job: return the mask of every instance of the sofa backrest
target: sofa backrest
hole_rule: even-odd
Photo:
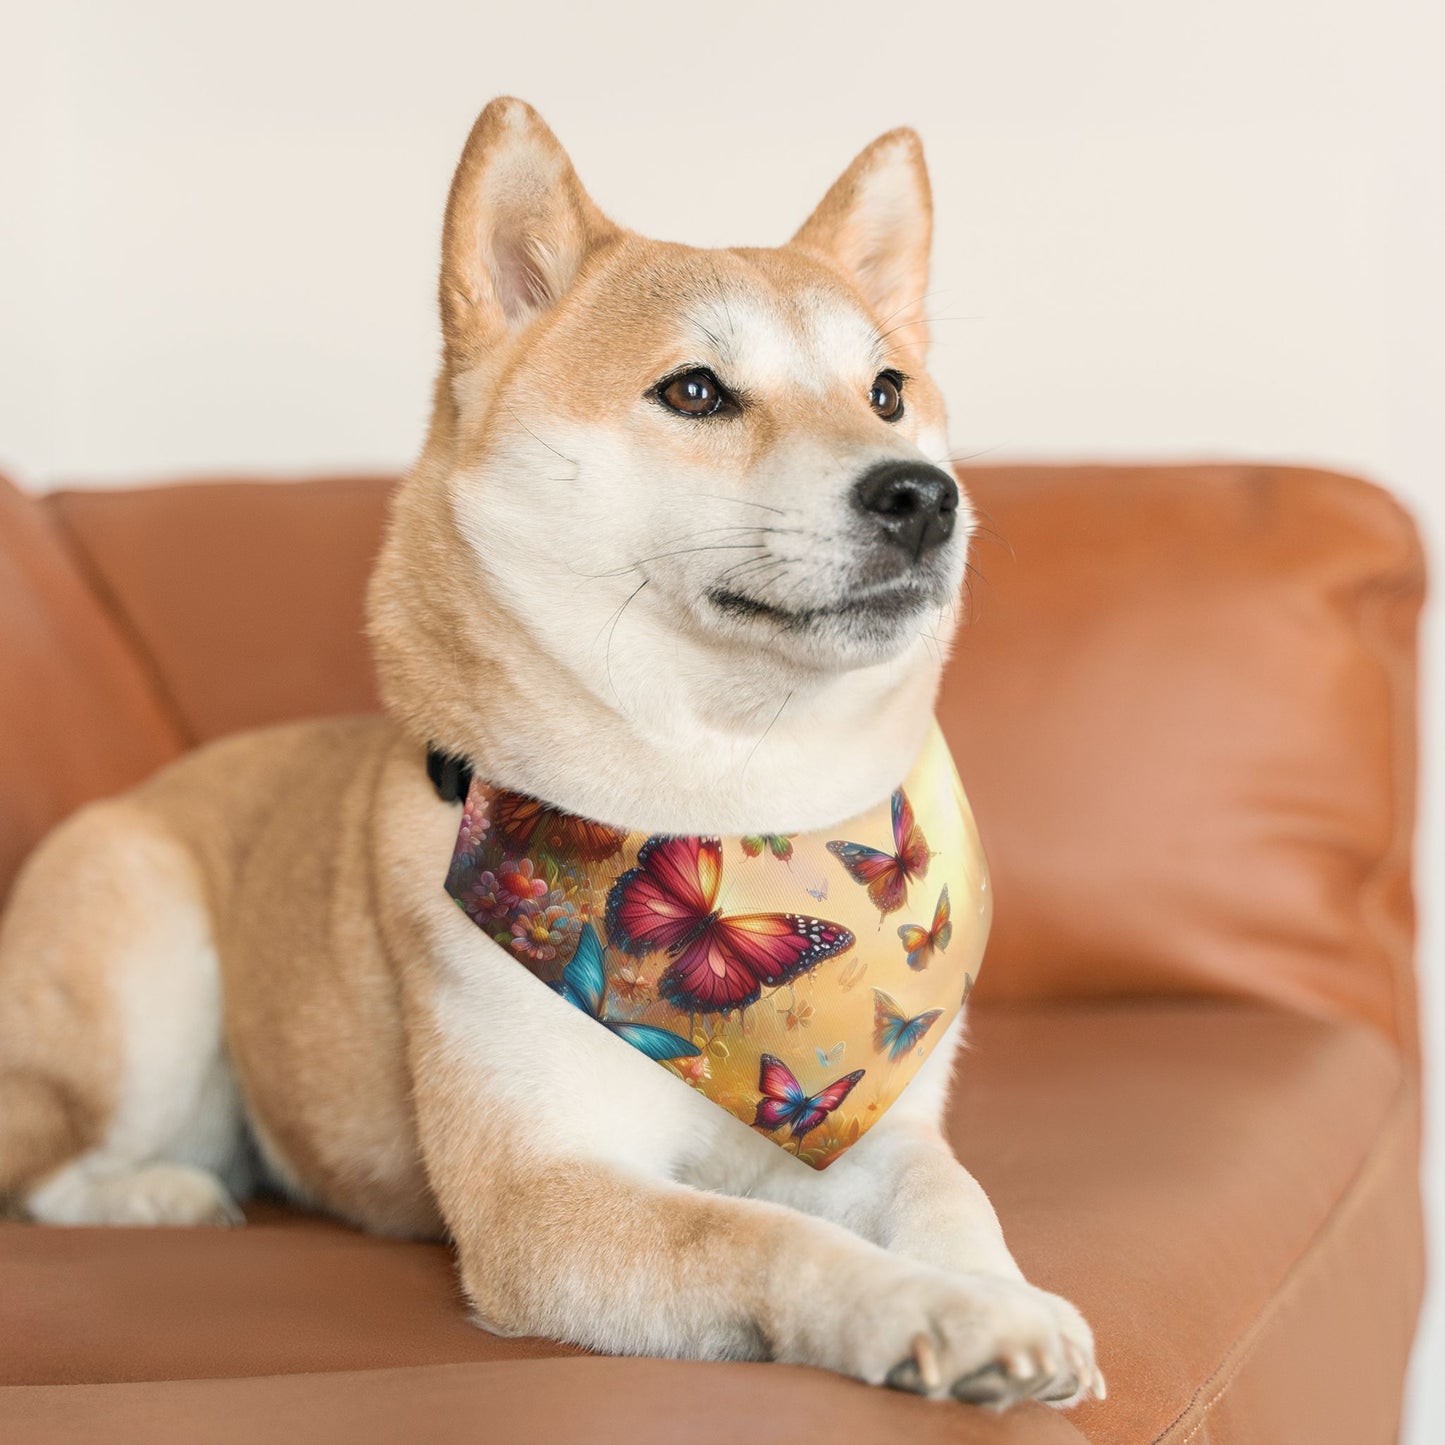
[[[1414,631],[1424,583],[1419,544],[1409,520],[1379,488],[1324,472],[1267,467],[969,468],[963,475],[982,517],[962,629],[939,707],[979,820],[994,875],[996,927],[977,996],[984,1004],[1161,994],[1247,997],[1368,1022],[1412,1050],[1415,1033],[1410,878],[1414,782]],[[0,716],[7,846],[28,843],[61,807],[124,785],[183,745],[265,722],[375,706],[361,630],[362,587],[383,519],[385,478],[322,481],[205,483],[148,490],[57,493],[38,516],[11,497],[0,554],[46,550],[44,574],[1,578],[0,666],[24,680]]]
[[[363,596],[393,478],[372,477],[263,482],[220,480],[136,490],[61,491],[46,500],[101,589],[125,616],[192,744],[243,729],[300,717],[374,710],[378,707],[363,630]]]
[[[977,812],[995,876],[996,924],[979,994],[996,999],[1173,993],[1257,997],[1307,1012],[1363,1018],[1413,1052],[1416,1033],[1411,876],[1416,768],[1415,634],[1425,573],[1415,527],[1379,487],[1322,471],[1277,467],[992,468],[966,474],[983,512],[971,623],[961,634],[939,708]]]

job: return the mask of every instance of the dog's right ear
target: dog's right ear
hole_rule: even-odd
[[[489,102],[472,128],[452,182],[445,216],[440,292],[443,337],[449,363],[458,369],[470,366],[515,331],[556,303],[575,279],[589,251],[620,233],[588,198],[562,146],[537,113],[526,103],[506,96]]]

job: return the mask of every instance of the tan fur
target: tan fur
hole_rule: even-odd
[[[119,1029],[105,985],[105,960],[133,932],[131,908],[164,907],[173,879],[150,873],[154,858],[145,818],[126,803],[111,803],[84,808],[52,832],[23,867],[0,927],[0,955],[4,968],[0,998],[0,1110],[5,1148],[0,1151],[0,1198],[11,1194],[97,1143],[117,1098],[121,1070]],[[99,897],[96,916],[65,908],[56,895],[56,881],[64,875],[67,889],[84,889]],[[119,875],[104,865],[106,837],[123,834],[132,865]]]
[[[426,783],[426,744],[474,758],[492,780],[634,828],[687,832],[795,831],[854,815],[903,777],[927,722],[963,556],[957,544],[909,575],[927,603],[895,625],[851,620],[856,521],[848,499],[859,469],[889,459],[938,460],[944,407],[924,368],[929,192],[917,137],[895,130],[863,151],[787,247],[706,251],[649,241],[615,227],[592,205],[551,131],[520,101],[487,107],[469,136],[447,203],[440,290],[444,357],[427,444],[395,502],[369,596],[369,623],[388,717],[282,727],[222,741],[185,758],[124,798],[85,809],[44,843],[20,878],[0,935],[0,1194],[52,1222],[234,1222],[233,1196],[252,1187],[251,1136],[264,1178],[376,1232],[452,1236],[477,1320],[498,1332],[546,1332],[600,1349],[803,1361],[936,1394],[997,1401],[1102,1392],[1087,1326],[1069,1304],[1023,1282],[982,1191],[949,1154],[938,1130],[953,1043],[938,1049],[889,1115],[825,1175],[815,1175],[635,1054],[514,965],[441,891],[459,817]],[[740,415],[703,425],[665,413],[649,390],[679,366],[711,365],[747,392]],[[753,584],[775,621],[737,621],[708,599],[731,548],[791,576]],[[895,425],[869,410],[871,378],[886,366],[905,373],[906,410]]]

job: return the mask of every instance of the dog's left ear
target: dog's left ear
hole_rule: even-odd
[[[921,142],[913,129],[899,128],[881,136],[860,152],[789,243],[826,256],[850,273],[878,321],[890,328],[908,326],[907,344],[920,351],[928,345],[922,307],[927,288],[932,226],[931,192]]]

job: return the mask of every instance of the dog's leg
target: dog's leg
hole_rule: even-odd
[[[222,1048],[218,968],[200,870],[188,849],[151,811],[125,800],[86,807],[49,836],[22,873],[0,935],[0,1195],[35,1221],[70,1224],[235,1223],[240,1214],[218,1172],[243,1159],[240,1106]]]
[[[981,1186],[954,1157],[937,1124],[945,1102],[953,1049],[951,1041],[940,1045],[893,1108],[862,1139],[822,1173],[799,1170],[789,1161],[779,1161],[754,1188],[757,1195],[821,1216],[902,1257],[960,1276],[989,1275],[1035,1297],[1054,1318],[1058,1350],[1041,1355],[1036,1364],[1049,1378],[1042,1384],[1032,1376],[1030,1361],[1002,1358],[967,1388],[966,1397],[983,1402],[1008,1402],[1024,1392],[1053,1403],[1070,1404],[1091,1393],[1103,1398],[1104,1380],[1095,1362],[1091,1329],[1069,1301],[1028,1284],[1007,1246],[995,1210]]]
[[[708,1103],[656,1076],[655,1065],[621,1047],[560,1000],[532,997],[537,1035],[497,1031],[496,1020],[521,1017],[507,1006],[508,975],[498,974],[467,1008],[454,1002],[439,1013],[412,1050],[419,1129],[428,1172],[458,1250],[463,1282],[478,1321],[499,1334],[538,1333],[606,1351],[701,1358],[770,1358],[815,1366],[932,1395],[982,1399],[984,1381],[1003,1371],[1011,1399],[1047,1393],[1066,1367],[1057,1311],[1047,1295],[993,1272],[954,1273],[882,1248],[833,1222],[769,1201],[708,1192],[674,1182],[678,1140],[709,1148],[708,1129],[719,1128],[728,1148],[756,1160],[762,1146]]]
[[[1005,1352],[960,1394],[979,1402],[1006,1403],[1025,1394],[1067,1405],[1089,1394],[1103,1395],[1103,1378],[1095,1363],[1091,1330],[1072,1303],[1027,1283],[1008,1249],[994,1209],[980,1185],[954,1157],[937,1130],[919,1121],[885,1119],[823,1174],[804,1178],[794,1169],[775,1169],[756,1189],[757,1194],[821,1216],[906,1259],[964,1278],[992,1277],[1010,1292],[1031,1297],[1051,1316],[1054,1328],[1049,1348],[1016,1356]]]
[[[716,1359],[773,1359],[827,1368],[862,1379],[940,1396],[1004,1400],[982,1386],[997,1377],[1008,1381],[1008,1400],[1047,1393],[1065,1369],[1056,1315],[1047,1297],[1017,1282],[986,1273],[954,1275],[884,1250],[833,1224],[766,1201],[715,1195],[603,1165],[532,1158],[487,1150],[460,1177],[432,1168],[459,1254],[463,1282],[479,1323],[499,1334],[544,1334],[610,1352]]]

